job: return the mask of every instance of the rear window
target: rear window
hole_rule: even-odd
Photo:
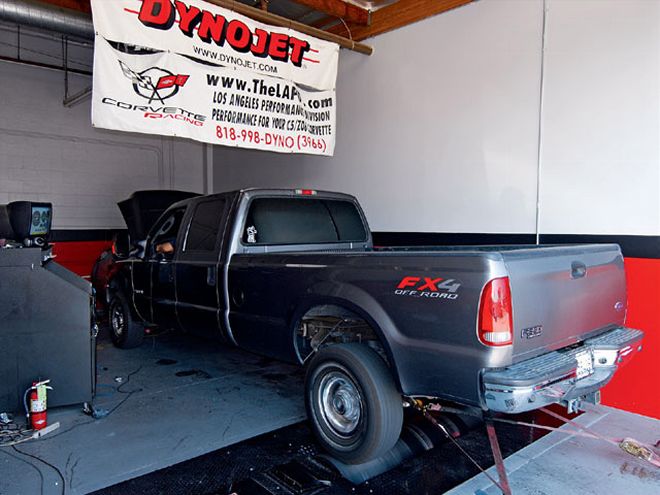
[[[243,235],[243,242],[247,244],[302,244],[348,242],[365,242],[367,237],[362,219],[355,205],[350,201],[301,198],[256,198],[251,204]]]

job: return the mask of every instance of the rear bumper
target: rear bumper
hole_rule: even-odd
[[[553,403],[575,399],[595,392],[605,385],[612,377],[618,368],[642,349],[643,331],[620,327],[585,341],[583,345],[555,351],[524,361],[503,369],[486,369],[483,374],[483,392],[486,405],[490,410],[514,414],[539,408]]]

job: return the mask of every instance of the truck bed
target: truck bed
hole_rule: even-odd
[[[239,345],[281,358],[298,359],[275,344],[291,338],[291,324],[298,305],[317,300],[330,301],[363,315],[381,334],[396,365],[402,391],[407,394],[438,395],[478,404],[480,372],[487,368],[503,368],[532,357],[580,342],[623,324],[625,316],[625,277],[622,257],[618,245],[576,245],[572,246],[495,246],[378,248],[364,251],[346,250],[265,253],[233,256],[230,263],[229,287],[239,287],[246,296],[240,307],[230,304],[229,319]],[[509,276],[513,303],[514,345],[487,349],[477,338],[477,319],[482,289],[490,279]],[[458,284],[454,292],[433,286],[417,290],[427,278],[449,287]],[[401,288],[405,280],[420,280],[416,286]]]

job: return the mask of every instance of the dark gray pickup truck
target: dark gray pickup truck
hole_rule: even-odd
[[[254,352],[307,366],[305,401],[313,429],[323,446],[344,462],[363,462],[390,450],[400,435],[404,406],[414,400],[449,401],[496,412],[518,413],[562,401],[573,407],[578,400],[597,400],[598,390],[608,382],[622,363],[641,349],[642,332],[624,327],[627,303],[623,259],[618,245],[415,248],[374,249],[366,220],[355,198],[343,194],[302,190],[247,190],[188,198],[170,206],[154,224],[140,250],[122,261],[107,289],[112,336],[118,347],[132,347],[142,343],[144,324],[179,328],[187,332],[209,335]]]

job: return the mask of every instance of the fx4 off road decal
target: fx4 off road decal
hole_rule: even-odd
[[[441,299],[446,299],[453,300],[459,297],[458,291],[462,285],[454,279],[445,279],[441,277],[430,276],[404,276],[398,284],[394,292],[395,295],[414,297],[418,298]]]

